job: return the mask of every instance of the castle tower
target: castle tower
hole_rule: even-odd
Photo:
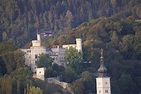
[[[97,94],[111,94],[110,80],[110,77],[107,76],[107,70],[104,65],[104,61],[103,58],[104,60],[103,53],[103,49],[101,49],[101,53],[100,62],[100,66],[98,70],[98,77],[96,79],[96,84]]]
[[[37,40],[32,40],[32,46],[41,46],[41,39],[40,34],[37,34]]]
[[[30,62],[31,60],[30,64],[32,72],[35,73],[36,71],[37,66],[36,63],[37,58],[38,60],[39,55],[43,53],[46,54],[46,48],[42,46],[41,45],[41,39],[40,34],[37,33],[37,39],[36,40],[32,40],[32,46],[30,48],[31,52],[30,50]]]
[[[78,51],[78,52],[82,51],[82,39],[81,38],[77,38],[76,41],[76,48]]]

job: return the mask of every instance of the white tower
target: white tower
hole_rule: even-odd
[[[37,66],[36,63],[35,63],[39,56],[39,55],[43,53],[46,54],[46,48],[42,46],[41,45],[41,39],[40,34],[37,34],[37,40],[32,40],[32,46],[30,48],[31,52],[30,50],[30,62],[31,60],[30,64],[32,72],[34,72],[35,74]]]
[[[41,39],[40,34],[37,34],[37,40],[32,40],[32,46],[41,46]]]
[[[76,41],[76,48],[78,51],[78,52],[82,51],[82,42],[81,38],[77,38]]]
[[[40,34],[37,34],[37,40],[41,41],[41,39]]]
[[[100,66],[98,70],[98,77],[96,79],[96,83],[97,87],[96,85],[97,93],[98,94],[111,94],[110,80],[110,77],[107,76],[107,70],[104,65],[104,62],[103,57],[104,59],[103,54],[103,49],[101,49],[101,53],[100,62]]]
[[[36,68],[36,77],[44,81],[45,80],[45,76],[44,78],[46,68],[42,67],[43,68]]]

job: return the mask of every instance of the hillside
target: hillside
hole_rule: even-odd
[[[74,65],[78,67],[67,66],[69,67],[64,68],[57,66],[50,66],[47,70],[47,76],[61,75],[63,81],[68,82],[74,93],[77,94],[96,93],[95,75],[94,74],[96,73],[99,66],[100,58],[100,49],[103,48],[104,50],[104,57],[105,65],[111,78],[111,84],[112,94],[139,94],[141,86],[141,58],[141,22],[136,20],[132,17],[130,17],[118,20],[111,18],[107,18],[103,17],[103,18],[94,19],[89,22],[82,23],[81,25],[71,30],[68,34],[62,35],[50,42],[49,46],[53,46],[57,44],[61,45],[67,43],[73,43],[75,38],[81,37],[83,41],[83,61],[80,62],[87,62],[91,61],[91,64],[85,64],[75,61]],[[51,85],[47,84],[47,86],[41,87],[45,84],[40,81],[36,82],[36,79],[32,79],[32,74],[30,69],[24,66],[23,53],[14,46],[8,43],[4,42],[0,44],[0,93],[5,94],[4,92],[8,92],[8,94],[21,94],[33,86],[39,87],[43,92],[43,94],[46,94],[46,92],[54,92],[59,93],[63,92],[61,88],[57,86],[57,91],[53,89],[48,89]]]
[[[89,51],[95,51],[95,49],[100,48],[105,48],[105,50],[110,51],[118,51],[122,55],[124,59],[136,59],[140,60],[140,48],[141,28],[141,24],[140,22],[135,20],[134,18],[130,16],[130,17],[122,19],[118,19],[118,20],[111,18],[106,18],[104,17],[92,20],[89,22],[82,23],[81,25],[73,29],[67,34],[62,35],[60,36],[55,40],[50,43],[51,46],[58,44],[60,45],[69,43],[73,43],[74,39],[77,38],[82,38],[83,42],[83,46],[86,51],[88,47],[89,49]],[[112,59],[116,58],[118,57],[115,57]],[[87,52],[87,53],[91,54],[88,52]]]
[[[140,21],[136,21],[133,17],[123,18],[125,19],[118,19],[118,20],[111,18],[107,18],[104,17],[96,19],[83,23],[79,26],[73,29],[69,32],[69,34],[62,35],[55,40],[50,43],[52,45],[58,44],[60,45],[68,43],[73,43],[74,39],[77,38],[82,38],[83,42],[83,57],[84,61],[90,61],[92,62],[91,67],[87,67],[87,68],[83,70],[83,72],[87,70],[92,72],[92,74],[96,72],[99,66],[100,49],[103,48],[104,50],[104,54],[106,66],[108,69],[109,74],[111,78],[112,84],[112,94],[133,94],[130,92],[134,92],[134,94],[139,94],[136,92],[140,92],[139,88],[141,87],[140,84],[140,74],[141,70],[140,69],[141,65],[140,60],[141,62],[141,25]],[[127,83],[131,83],[130,85]],[[78,85],[77,81],[76,82]]]
[[[0,41],[7,41],[12,43],[18,46],[18,47],[22,47],[32,39],[34,39],[37,32],[41,33],[42,32],[50,31],[54,32],[55,36],[58,36],[62,34],[67,33],[73,28],[76,27],[82,23],[85,22],[89,21],[96,18],[103,17],[111,17],[119,19],[125,17],[132,16],[136,19],[140,19],[141,17],[141,12],[140,14],[141,8],[141,1],[139,0],[119,0],[121,1],[115,0],[64,0],[15,0],[1,0],[0,3]]]
[[[73,64],[68,65],[66,68],[56,65],[49,65],[46,72],[46,77],[61,76],[61,80],[65,82],[69,83],[69,87],[73,90],[74,94],[95,94],[96,90],[95,75],[99,66],[100,58],[100,51],[102,47],[104,50],[104,62],[109,74],[108,74],[111,78],[111,89],[112,94],[137,94],[141,93],[141,30],[141,0],[76,0],[0,0],[0,94],[29,94],[29,92],[37,91],[42,93],[38,94],[68,94],[68,91],[63,90],[60,86],[43,82],[43,81],[32,78],[32,73],[29,67],[24,65],[24,53],[17,48],[27,47],[28,48],[30,44],[30,41],[36,37],[36,32],[41,33],[50,31],[53,32],[53,37],[43,37],[42,44],[48,48],[57,45],[63,46],[63,44],[74,43],[76,38],[82,38],[83,52],[81,55],[77,52],[77,56],[83,56],[83,60],[81,57],[81,62],[76,60],[72,60]],[[72,49],[72,55],[76,51]],[[90,61],[92,63],[83,63]]]

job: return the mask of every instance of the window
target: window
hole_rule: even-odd
[[[104,83],[107,84],[107,82]]]
[[[100,89],[99,92],[100,93],[101,93]]]
[[[27,50],[27,52],[32,52],[29,50]]]
[[[108,93],[108,90],[105,90],[105,93]]]
[[[35,59],[39,58],[38,57],[38,55],[35,55]]]

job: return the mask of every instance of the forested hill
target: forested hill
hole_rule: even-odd
[[[55,32],[55,35],[60,35],[60,34],[69,32],[72,28],[77,26],[84,22],[89,21],[95,18],[104,17],[122,18],[125,17],[132,16],[137,19],[141,19],[141,0],[0,0],[0,41],[8,41],[13,43],[20,47],[21,47],[32,39],[35,38],[35,34],[38,30],[39,34],[41,32],[50,31]]]
[[[140,92],[139,88],[141,88],[141,22],[137,20],[130,16],[131,17],[116,20],[111,18],[102,17],[97,19],[91,20],[90,22],[86,22],[73,29],[67,34],[59,36],[56,40],[51,42],[50,45],[56,44],[63,45],[61,44],[73,43],[75,40],[75,38],[82,38],[83,44],[83,57],[84,61],[91,61],[91,68],[90,66],[88,70],[97,70],[99,66],[100,48],[104,49],[104,59],[106,67],[107,68],[111,78],[112,94],[137,94]],[[79,79],[73,84],[76,85],[75,89],[77,86],[78,88],[77,84],[75,83],[80,83],[77,81],[82,81]],[[83,86],[82,83],[81,86]],[[81,90],[83,90],[82,87]],[[87,93],[82,93],[85,94]]]
[[[84,52],[83,53],[85,57],[88,61],[95,60],[99,57],[97,54],[98,52],[99,54],[99,48],[104,48],[106,51],[109,57],[109,60],[122,60],[120,59],[127,60],[141,60],[141,22],[136,20],[132,17],[130,17],[118,20],[114,20],[111,18],[107,18],[103,17],[101,18],[95,19],[88,22],[83,23],[77,27],[73,29],[67,34],[59,36],[58,38],[51,42],[50,41],[50,46],[66,44],[70,43],[74,43],[76,38],[82,38],[83,42],[83,48]]]

